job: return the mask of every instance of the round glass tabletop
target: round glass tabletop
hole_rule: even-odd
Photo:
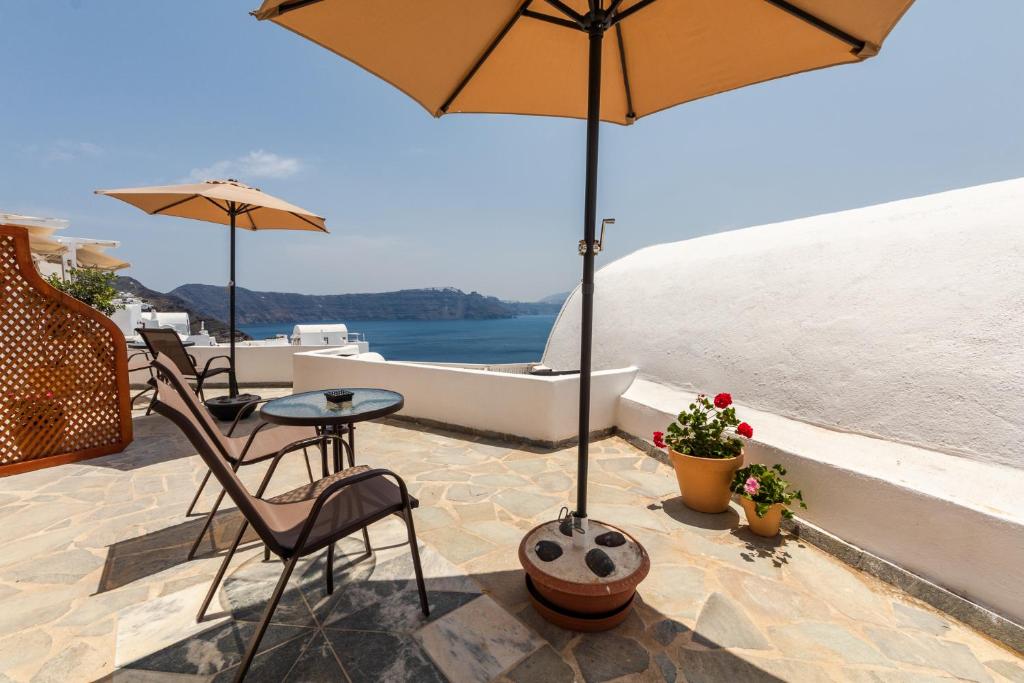
[[[367,388],[346,388],[353,393],[352,401],[339,404],[334,404],[326,399],[324,390],[299,393],[269,401],[261,408],[261,415],[266,421],[278,424],[309,426],[331,424],[346,424],[373,419],[394,413],[400,410],[404,404],[404,397],[399,393],[383,389]]]

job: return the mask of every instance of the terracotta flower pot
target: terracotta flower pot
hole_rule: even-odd
[[[772,504],[769,508],[764,517],[758,517],[755,502],[742,495],[739,499],[744,510],[748,525],[753,533],[760,536],[770,538],[776,536],[780,531],[782,516],[783,504],[779,503]]]
[[[707,513],[720,513],[728,509],[731,496],[730,486],[734,473],[743,464],[743,452],[738,457],[721,459],[703,458],[682,454],[669,448],[669,453],[677,478],[683,503],[688,507],[694,510]]]

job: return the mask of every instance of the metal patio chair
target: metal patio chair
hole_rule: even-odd
[[[195,357],[188,353],[176,331],[170,328],[137,328],[135,332],[141,336],[151,356],[155,358],[157,354],[164,354],[176,367],[180,373],[196,384],[196,388],[201,400],[205,402],[203,386],[206,381],[215,376],[227,373],[232,379],[236,374],[229,355],[224,354],[216,355],[208,359],[201,371]],[[214,367],[213,363],[218,360],[224,360],[228,361],[228,367]]]
[[[324,434],[285,446],[275,455],[256,494],[251,495],[183,397],[188,395],[184,380],[173,365],[159,356],[152,361],[156,374],[157,396],[155,410],[172,421],[182,430],[241,512],[244,520],[208,591],[197,616],[197,622],[202,620],[250,524],[267,548],[282,559],[285,565],[234,678],[236,682],[244,679],[299,558],[326,548],[325,582],[328,595],[333,593],[333,551],[335,542],[391,515],[399,516],[405,521],[422,613],[429,617],[429,608],[412,515],[419,502],[409,495],[404,481],[396,474],[386,469],[372,469],[365,465],[346,469],[312,483],[270,498],[263,498],[267,486],[282,457],[288,453],[304,446],[317,445],[325,452],[327,442],[336,439],[345,444],[339,435]]]
[[[177,386],[181,398],[210,439],[216,444],[223,458],[227,460],[235,472],[242,466],[264,462],[276,456],[281,449],[296,442],[305,442],[317,436],[317,430],[313,427],[273,426],[263,421],[247,435],[233,435],[246,410],[240,411],[226,434],[222,432],[209,412],[191,389],[187,380],[167,356],[160,354],[165,372],[173,372],[178,381]],[[215,500],[187,556],[189,560],[193,559],[223,500],[226,492],[222,489]],[[208,468],[186,512],[186,516],[190,516],[212,473]],[[308,443],[302,450],[308,475],[311,483],[315,481],[308,457]],[[324,477],[328,475],[326,450],[321,449],[322,472]],[[156,367],[155,358],[149,366],[155,377]],[[270,399],[259,399],[247,405],[254,405]],[[353,458],[350,453],[350,466],[354,465]],[[155,380],[150,381],[155,386]]]

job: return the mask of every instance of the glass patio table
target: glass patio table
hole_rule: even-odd
[[[345,388],[353,394],[352,400],[337,405],[327,400],[325,393],[332,390],[324,390],[305,392],[271,400],[264,404],[260,411],[263,419],[273,424],[300,426],[315,426],[320,432],[340,435],[348,431],[349,466],[354,466],[355,450],[355,423],[375,419],[398,412],[404,405],[404,397],[399,393],[383,389],[371,388]],[[334,441],[333,456],[335,472],[342,469],[340,442]]]

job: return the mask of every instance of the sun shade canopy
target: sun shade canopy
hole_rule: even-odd
[[[96,194],[110,196],[126,202],[150,214],[158,214],[186,218],[227,225],[231,224],[230,210],[235,210],[237,218],[236,226],[248,230],[302,230],[328,232],[324,218],[237,181],[229,180],[208,180],[203,183],[105,190],[97,190]]]
[[[435,116],[463,112],[528,114],[583,118],[587,115],[588,34],[569,17],[588,13],[588,0],[403,0],[347,1],[339,0],[265,0],[254,16],[269,19],[359,65],[405,92]],[[795,73],[862,60],[874,55],[913,0],[613,0],[605,3],[611,27],[602,48],[601,120],[622,124],[678,104]]]

